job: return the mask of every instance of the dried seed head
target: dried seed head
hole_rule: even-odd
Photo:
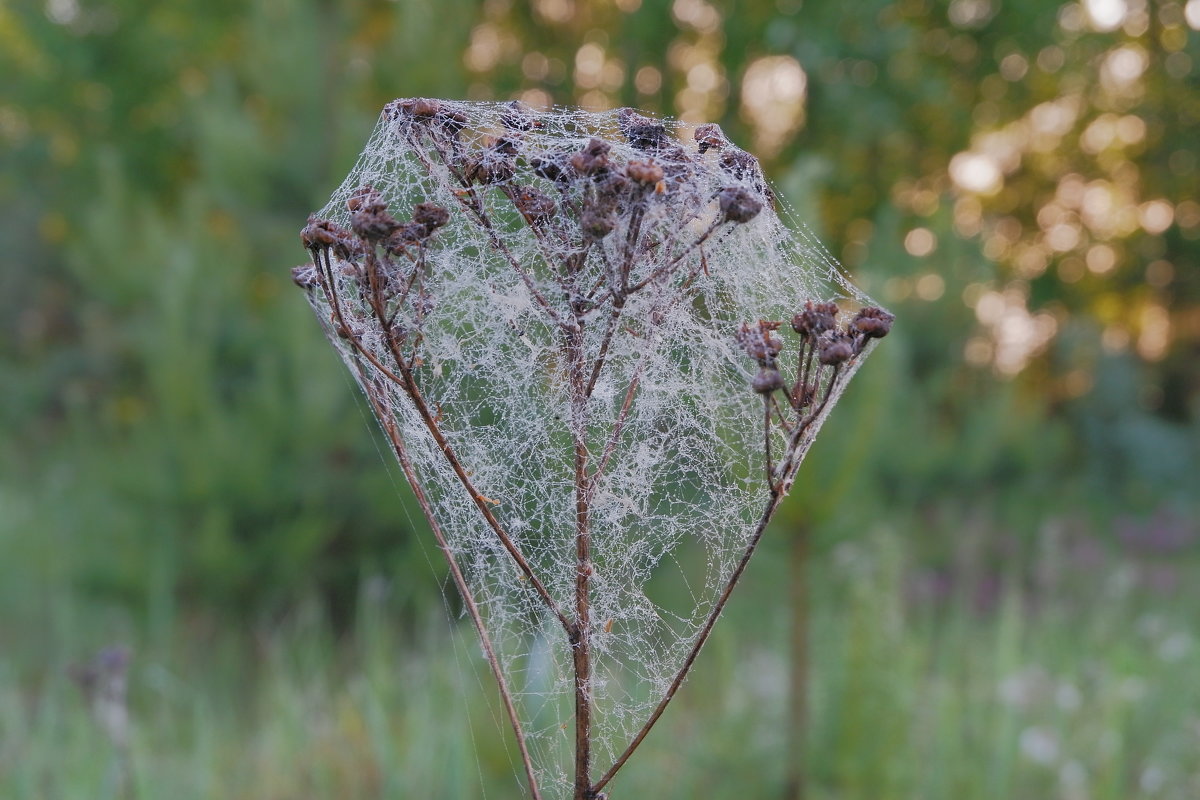
[[[663,179],[664,175],[663,168],[650,159],[645,161],[631,161],[626,168],[626,174],[631,180],[644,185],[653,186]]]
[[[299,287],[306,290],[312,289],[319,285],[319,276],[315,267],[311,264],[305,264],[291,268],[291,274],[293,282]]]
[[[762,211],[762,202],[745,189],[738,187],[728,187],[719,190],[717,194],[720,210],[725,220],[736,223],[745,223],[750,221]]]
[[[810,300],[806,302],[804,310],[793,317],[791,324],[793,330],[804,336],[816,336],[835,327],[838,309],[835,303],[814,303]]]
[[[351,225],[355,233],[365,240],[372,241],[383,239],[390,235],[401,224],[387,211],[387,205],[378,190],[371,186],[363,186],[347,200],[347,206],[352,210]]]
[[[487,149],[501,155],[509,156],[516,155],[518,151],[518,144],[512,137],[499,137],[489,138],[487,142]]]
[[[782,349],[782,341],[772,333],[779,328],[782,323],[775,321],[760,321],[754,324],[743,323],[736,335],[736,341],[749,356],[757,361],[762,367],[774,366],[774,359]]]
[[[444,103],[439,114],[434,118],[440,127],[452,135],[456,135],[462,131],[467,125],[467,115],[460,109],[448,106]]]
[[[374,211],[385,210],[387,205],[379,191],[372,185],[362,185],[347,199],[346,203],[348,211],[357,212],[361,210]]]
[[[529,162],[535,174],[552,182],[556,182],[567,177],[569,170],[568,166],[572,154],[568,152],[548,152],[529,157]]]
[[[516,168],[514,157],[517,152],[517,145],[513,140],[506,137],[490,139],[482,152],[468,160],[463,172],[464,177],[469,183],[490,184],[506,182],[513,177]]]
[[[530,224],[542,223],[552,218],[557,211],[557,205],[553,199],[533,187],[523,187],[516,198],[515,203],[518,210]]]
[[[633,109],[629,108],[623,108],[618,111],[618,126],[622,133],[633,147],[644,151],[648,150],[654,151],[669,143],[665,127],[661,122],[642,115]]]
[[[755,392],[761,394],[767,394],[784,388],[784,381],[782,376],[778,369],[772,366],[762,366],[752,382],[752,387]]]
[[[694,138],[698,145],[700,154],[706,153],[710,149],[719,151],[725,148],[729,143],[720,126],[714,123],[709,123],[696,127],[694,134]]]
[[[854,355],[853,341],[849,334],[841,331],[828,331],[821,336],[818,345],[818,360],[825,365],[837,365],[846,361]]]
[[[323,248],[331,247],[336,242],[336,237],[332,229],[334,223],[316,218],[315,215],[310,215],[307,223],[301,232],[301,242],[306,249]]]
[[[467,163],[463,171],[465,179],[470,183],[476,183],[484,185],[503,182],[510,179],[514,173],[511,164],[504,161],[493,161],[484,155],[472,158]]]
[[[426,98],[408,98],[395,100],[385,106],[384,113],[387,119],[404,125],[421,124],[427,125],[434,130],[440,130],[454,137],[463,130],[468,122],[466,114],[452,103]]]
[[[501,122],[506,128],[516,131],[529,131],[538,126],[535,114],[528,106],[518,100],[513,100],[505,105],[504,110],[501,115]]]
[[[337,256],[344,259],[360,254],[362,248],[357,238],[349,231],[328,220],[319,219],[310,214],[307,224],[301,233],[301,241],[306,249],[332,249]]]
[[[576,172],[585,175],[594,175],[606,173],[610,165],[608,155],[612,147],[606,142],[597,138],[592,138],[585,147],[571,158],[570,163]]]
[[[739,181],[756,180],[760,177],[760,168],[758,160],[752,155],[736,147],[730,146],[723,150],[719,159],[720,166],[729,174]]]
[[[413,210],[413,222],[422,226],[430,233],[446,224],[449,219],[449,212],[437,204],[429,202],[423,202],[415,206]]]
[[[882,338],[888,334],[895,319],[894,315],[877,307],[865,307],[859,311],[852,324],[852,328],[862,334],[866,339],[877,338]]]
[[[424,98],[412,98],[401,102],[401,109],[410,116],[416,118],[433,119],[441,110],[442,104],[439,100]]]
[[[384,242],[384,248],[390,255],[401,255],[407,247],[417,245],[427,239],[431,232],[428,228],[416,222],[407,222],[402,224],[394,231],[388,237]]]
[[[623,199],[628,196],[632,188],[632,183],[623,173],[611,172],[596,181],[596,204],[611,211],[617,209],[621,204]]]
[[[607,211],[599,208],[588,208],[583,211],[580,218],[581,229],[589,238],[598,240],[608,235],[615,228],[615,221]]]

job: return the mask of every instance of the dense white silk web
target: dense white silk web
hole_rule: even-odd
[[[328,282],[317,269],[299,276],[330,338],[399,438],[480,609],[526,733],[543,797],[571,797],[573,782],[575,664],[565,628],[480,511],[486,505],[565,617],[578,620],[581,443],[590,554],[587,624],[594,769],[605,771],[629,744],[675,678],[771,501],[764,454],[764,397],[751,384],[774,354],[748,356],[747,335],[779,339],[778,367],[791,383],[803,366],[789,321],[810,303],[835,300],[844,326],[866,302],[814,238],[782,222],[755,160],[725,140],[715,125],[694,129],[628,112],[532,111],[512,105],[418,100],[389,104],[350,175],[316,217],[328,222],[314,236],[327,255]],[[769,425],[777,488],[786,489],[808,445],[872,343],[861,340],[838,370],[814,366],[807,409],[813,418],[793,442],[783,425]],[[396,347],[409,359],[411,379],[444,441],[439,442],[397,375]],[[374,311],[366,264],[376,264],[386,320]],[[777,333],[738,330],[759,320],[784,321]]]

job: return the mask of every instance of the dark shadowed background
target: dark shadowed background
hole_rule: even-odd
[[[104,739],[67,673],[105,645],[129,646],[134,779],[143,797],[518,797],[517,769],[475,646],[422,522],[363,405],[287,271],[305,259],[297,231],[349,171],[384,102],[400,96],[508,99],[607,108],[629,105],[695,122],[719,121],[734,141],[759,155],[783,199],[898,322],[826,425],[766,546],[689,687],[613,791],[619,797],[783,797],[793,755],[803,747],[812,798],[1188,798],[1200,795],[1200,568],[1200,0],[952,0],[805,0],[508,0],[419,2],[22,0],[0,7],[0,507],[0,795],[89,799],[118,793]],[[786,698],[797,674],[793,621],[810,610],[807,744],[788,731]]]

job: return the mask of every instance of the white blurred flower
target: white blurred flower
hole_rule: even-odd
[[[1058,760],[1060,753],[1060,744],[1058,736],[1052,731],[1042,727],[1035,726],[1027,728],[1021,732],[1019,739],[1019,747],[1022,754],[1032,762],[1046,766],[1053,764]]]
[[[1063,711],[1072,712],[1078,710],[1082,704],[1082,696],[1079,690],[1074,684],[1067,682],[1062,682],[1057,688],[1055,694],[1055,701],[1058,707]]]
[[[1188,655],[1192,647],[1193,643],[1191,636],[1185,632],[1177,632],[1164,640],[1158,647],[1158,655],[1161,660],[1168,662],[1178,662]]]

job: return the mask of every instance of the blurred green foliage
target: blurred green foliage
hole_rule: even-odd
[[[1200,765],[1194,741],[1200,649],[1192,633],[1197,597],[1171,602],[1125,575],[1118,560],[1055,568],[1071,550],[1068,536],[1042,547],[1033,562],[1046,577],[1036,593],[1021,589],[1019,569],[1002,574],[1003,590],[974,602],[966,585],[950,610],[910,595],[907,524],[881,527],[840,547],[814,577],[814,649],[810,796],[822,800],[1010,800],[1015,797],[1139,800],[1194,797]],[[338,635],[314,604],[305,604],[250,643],[235,647],[230,635],[192,631],[175,651],[142,648],[135,659],[129,688],[135,723],[132,750],[138,796],[191,800],[293,797],[523,799],[515,750],[469,624],[450,632],[440,616],[415,630],[397,631],[392,599],[368,589],[353,633]],[[786,558],[760,558],[684,690],[612,787],[613,797],[778,799],[789,756],[783,737],[786,610],[775,601],[781,584],[789,579]],[[48,670],[26,688],[0,660],[0,795],[15,800],[100,797],[112,756],[60,668]],[[959,527],[960,541],[995,535],[978,523]],[[1195,564],[1180,579],[1194,584]]]
[[[513,752],[469,626],[445,626],[457,600],[430,576],[443,570],[366,408],[287,274],[304,257],[296,232],[352,165],[382,105],[396,96],[474,97],[645,108],[724,126],[734,140],[757,152],[790,208],[899,320],[818,438],[795,490],[685,690],[615,786],[658,797],[778,796],[791,744],[784,742],[790,531],[813,531],[810,792],[816,798],[1196,797],[1196,475],[1200,466],[1200,219],[1196,130],[1200,117],[1200,0],[1004,0],[736,0],[441,0],[275,0],[145,3],[128,0],[20,0],[0,6],[0,527],[0,796],[97,798],[109,757],[67,681],[67,665],[113,640],[133,644],[134,767],[140,795],[150,797],[384,797],[518,797]]]
[[[755,0],[720,6],[702,0],[357,2],[317,0],[156,4],[54,0],[0,7],[0,234],[6,246],[0,281],[0,420],[8,441],[0,461],[0,563],[22,565],[0,583],[0,637],[30,631],[54,618],[54,591],[117,604],[166,627],[179,611],[226,614],[275,612],[314,592],[348,612],[363,579],[386,573],[412,598],[436,597],[405,493],[349,380],[286,276],[303,255],[295,233],[350,167],[382,104],[396,96],[522,97],[531,102],[626,104],[723,124],[735,140],[757,149],[788,203],[901,321],[818,442],[785,520],[809,516],[843,538],[883,517],[950,520],[988,516],[1031,535],[1045,516],[1084,515],[1102,528],[1117,513],[1193,502],[1200,438],[1200,284],[1196,276],[1200,213],[1193,199],[1200,48],[1192,2],[1129,3],[1109,31],[1079,5],[1050,6],[1030,0],[873,0],[857,4]],[[1078,185],[1109,187],[1113,202],[1098,222],[1068,194]],[[1130,142],[1087,131],[1129,117]],[[976,173],[952,174],[960,153],[977,153]],[[1013,127],[1004,157],[984,135]],[[1074,97],[1067,122],[1042,105]],[[936,559],[946,544],[918,536],[919,549]],[[991,158],[1002,188],[985,183]],[[1056,139],[1037,138],[1045,115]],[[1110,58],[1130,47],[1132,67]]]

